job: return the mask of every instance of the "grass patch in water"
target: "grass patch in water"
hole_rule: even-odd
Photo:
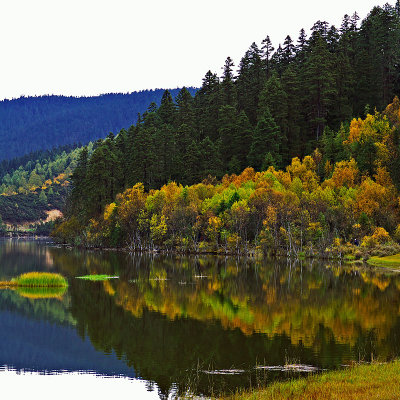
[[[118,276],[114,276],[102,275],[92,274],[94,275],[88,275],[77,277],[77,279],[81,279],[93,281],[104,281],[110,279],[115,279],[119,278]]]
[[[21,296],[26,298],[35,299],[55,298],[59,298],[63,296],[67,290],[67,286],[61,287],[38,287],[26,286],[22,286],[16,288],[17,293]]]
[[[368,264],[375,266],[393,268],[400,268],[400,254],[394,254],[396,255],[392,255],[383,257],[370,257],[367,261]]]
[[[65,278],[61,275],[57,273],[37,272],[29,272],[23,274],[16,278],[11,281],[16,282],[16,286],[21,287],[67,287],[68,284]]]
[[[329,372],[321,374],[311,375],[305,378],[295,379],[288,382],[281,382],[275,383],[263,389],[257,389],[250,391],[239,392],[234,395],[221,398],[222,399],[239,400],[296,400],[317,399],[332,400],[336,399],[347,400],[365,399],[372,400],[391,400],[400,398],[400,384],[399,380],[400,372],[400,361],[396,361],[388,364],[381,364],[375,363],[367,365],[358,365],[342,370]]]

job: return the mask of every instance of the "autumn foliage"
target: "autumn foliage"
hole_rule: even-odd
[[[397,138],[397,99],[381,114],[367,115],[365,119],[353,119],[347,131],[342,127],[335,139],[340,138],[341,154],[348,154],[338,160],[328,150],[328,139],[324,137],[322,151],[316,149],[313,154],[302,159],[295,157],[284,170],[278,170],[271,166],[265,171],[258,172],[248,167],[240,174],[225,175],[220,181],[210,177],[200,183],[187,187],[172,181],[157,190],[146,191],[141,182],[115,196],[115,201],[105,206],[101,215],[90,219],[88,225],[78,233],[80,243],[89,246],[124,246],[136,250],[157,248],[199,252],[207,251],[228,253],[256,251],[267,253],[294,254],[332,254],[338,243],[357,242],[367,248],[399,238],[398,227],[400,223],[399,204],[399,193],[393,182],[397,172],[393,162],[397,157],[396,136]],[[70,219],[57,228],[56,235],[69,242],[79,228],[78,221]]]

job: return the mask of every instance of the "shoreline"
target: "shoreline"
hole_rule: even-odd
[[[396,398],[400,398],[400,383],[398,379],[400,375],[400,361],[397,360],[386,363],[382,363],[374,362],[370,364],[357,364],[348,368],[338,370],[312,374],[304,378],[299,378],[284,382],[276,382],[263,388],[256,388],[235,393],[235,394],[219,397],[217,397],[221,400],[296,400],[317,399],[332,400],[336,399],[351,400],[357,399],[382,400],[391,400]]]
[[[54,241],[54,244],[68,248],[73,248],[91,251],[110,251],[123,253],[136,254],[168,255],[185,256],[210,256],[225,257],[248,258],[256,260],[260,260],[268,258],[284,258],[296,261],[314,260],[327,261],[336,261],[348,266],[353,265],[380,269],[393,272],[400,272],[400,253],[392,254],[382,257],[374,256],[374,254],[381,251],[380,247],[369,249],[363,257],[357,258],[354,255],[341,253],[333,255],[331,250],[322,255],[319,253],[294,255],[296,254],[286,254],[283,252],[276,253],[269,255],[255,249],[245,252],[230,252],[223,249],[211,251],[212,250],[202,251],[188,250],[157,248],[134,249],[127,247],[107,247],[91,246],[75,245],[67,243],[59,243],[55,238],[46,237]],[[385,262],[386,259],[393,259],[394,257],[396,261]],[[353,250],[356,251],[360,248],[356,246]]]

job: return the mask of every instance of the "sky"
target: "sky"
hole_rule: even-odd
[[[0,0],[0,99],[49,94],[85,96],[114,92],[130,92],[145,89],[190,86],[200,86],[205,73],[209,70],[221,75],[225,59],[230,55],[236,66],[253,41],[259,44],[268,34],[276,48],[289,33],[296,42],[300,28],[304,27],[308,33],[315,20],[325,20],[339,27],[344,14],[353,14],[356,10],[361,18],[365,18],[374,5],[382,5],[387,1],[377,0],[328,1],[314,0],[291,1],[245,0],[154,0],[148,1],[121,0]]]

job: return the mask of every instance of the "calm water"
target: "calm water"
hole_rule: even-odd
[[[319,369],[338,368],[355,360],[388,359],[400,356],[400,275],[319,263],[254,262],[230,258],[202,257],[133,256],[110,252],[87,252],[57,247],[45,242],[6,240],[0,242],[0,280],[8,279],[28,271],[55,271],[66,276],[70,285],[66,293],[47,299],[36,294],[0,289],[0,376],[23,372],[38,381],[43,374],[60,374],[69,379],[89,376],[101,388],[100,382],[107,382],[121,389],[128,385],[129,390],[141,390],[152,398],[173,398],[188,391],[204,396],[290,377],[299,372],[288,371],[285,365],[292,364],[299,370],[315,367]],[[90,273],[103,273],[120,277],[106,282],[82,281],[74,277]]]

